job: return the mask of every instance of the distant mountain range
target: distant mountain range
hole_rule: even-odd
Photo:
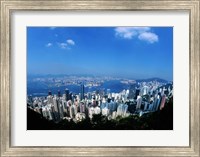
[[[160,78],[155,77],[155,78],[142,79],[138,79],[135,81],[140,82],[145,82],[156,81],[162,83],[167,83],[171,82]]]
[[[43,78],[54,77],[67,77],[71,76],[82,77],[102,77],[104,76],[99,76],[88,74],[70,74],[72,75],[66,74],[28,74],[28,76],[27,74],[28,78],[32,78],[39,77]],[[133,79],[137,81],[138,82],[144,82],[157,81],[163,83],[168,83],[171,81],[167,81],[167,80],[156,77],[152,77],[154,78],[141,79],[137,79],[131,78]],[[129,79],[130,79],[130,78],[126,78]],[[114,76],[113,78],[115,78]]]

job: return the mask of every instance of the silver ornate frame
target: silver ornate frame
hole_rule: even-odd
[[[0,148],[0,156],[75,156],[200,156],[200,127],[199,123],[200,117],[199,111],[200,99],[200,90],[199,86],[200,72],[200,56],[199,47],[200,41],[199,26],[200,14],[199,16],[200,4],[199,6],[200,0],[155,0],[151,1],[147,0],[140,1],[136,0],[93,0],[50,0],[0,0],[1,4],[0,20],[1,24],[0,28],[1,32],[0,39],[0,92],[0,139],[1,143]],[[93,10],[136,11],[136,10],[143,11],[150,10],[154,11],[163,10],[173,11],[186,10],[190,12],[190,52],[189,57],[190,89],[190,114],[190,143],[189,147],[15,147],[11,146],[11,131],[10,124],[11,116],[10,108],[11,96],[10,92],[12,87],[11,86],[11,37],[10,28],[11,24],[10,17],[12,16],[12,12],[17,10],[24,10],[39,11],[52,10],[56,11],[61,10]]]

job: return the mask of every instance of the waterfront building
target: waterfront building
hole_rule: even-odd
[[[61,97],[61,93],[59,89],[58,92],[58,97]]]
[[[109,88],[108,90],[107,88],[106,94],[109,95],[111,93]]]
[[[83,100],[84,98],[84,84],[81,84],[81,95],[80,100]]]
[[[66,87],[65,91],[65,95],[66,97],[65,96],[66,101],[70,100],[69,91]]]
[[[49,89],[48,95],[52,95],[52,93]]]

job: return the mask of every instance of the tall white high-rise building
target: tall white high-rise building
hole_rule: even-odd
[[[59,115],[62,120],[64,117],[64,111],[63,106],[61,102],[59,102]]]
[[[42,107],[42,113],[43,117],[47,118],[47,111],[46,107]]]
[[[141,108],[142,98],[139,94],[137,97],[137,102],[136,109],[140,109]]]
[[[117,112],[115,110],[112,114],[112,119],[116,119],[117,115]]]
[[[128,105],[124,104],[120,104],[117,109],[117,116],[125,116],[128,110]]]
[[[101,113],[100,107],[95,107],[94,110],[94,114],[100,114],[100,111]]]
[[[53,96],[52,95],[48,95],[47,98],[47,103],[49,104],[53,104]]]
[[[102,111],[102,115],[107,116],[109,115],[109,109],[107,108],[103,108]]]
[[[145,85],[141,90],[141,95],[147,95],[149,91],[149,90],[148,86]]]
[[[89,108],[88,109],[88,114],[89,118],[92,118],[94,113],[95,113],[94,108],[95,107],[91,107]]]
[[[148,104],[146,101],[144,104],[144,110],[147,110]]]
[[[166,99],[166,95],[164,94],[162,97],[161,103],[160,106],[160,110],[162,110],[164,108]]]
[[[55,112],[59,112],[58,105],[58,103],[56,95],[53,97],[53,104],[55,111]]]
[[[82,101],[80,104],[80,111],[81,113],[85,113],[85,109],[86,111],[85,107],[86,107],[84,103]]]
[[[159,108],[161,99],[159,94],[158,96],[157,94],[157,96],[154,102],[154,109],[156,112]]]
[[[56,95],[54,95],[53,100],[53,106],[54,110],[55,120],[58,121],[60,120],[60,115],[59,108],[60,110],[58,99]]]
[[[76,104],[75,106],[74,104],[70,106],[70,116],[71,118],[75,118],[75,117],[77,113],[77,109]]]

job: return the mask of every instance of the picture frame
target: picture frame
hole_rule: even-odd
[[[0,69],[0,119],[0,134],[1,146],[0,148],[1,156],[200,156],[200,143],[199,145],[200,137],[200,127],[199,122],[200,116],[199,112],[200,96],[199,80],[200,74],[200,64],[199,41],[199,18],[200,0],[182,1],[176,1],[174,0],[170,1],[166,0],[156,1],[150,1],[124,0],[120,1],[106,0],[89,1],[84,0],[72,1],[48,1],[18,0],[14,1],[10,0],[0,0],[1,4],[1,34],[0,38],[1,42],[0,49],[1,47],[0,58],[1,62]],[[29,146],[11,146],[11,95],[12,85],[11,80],[12,76],[11,65],[12,64],[11,57],[11,49],[12,51],[11,42],[11,20],[12,12],[17,10],[38,11],[53,11],[70,10],[74,11],[79,10],[86,10],[99,11],[103,10],[112,11],[160,11],[158,10],[176,11],[185,10],[190,12],[190,32],[189,43],[190,47],[189,70],[190,77],[189,84],[189,109],[190,107],[189,115],[189,147],[175,147],[153,146],[149,147],[141,146],[118,146],[100,147],[96,146],[92,147],[84,146],[70,146],[66,147],[62,146],[51,146],[46,147],[44,146],[40,147],[36,146],[31,147]]]

